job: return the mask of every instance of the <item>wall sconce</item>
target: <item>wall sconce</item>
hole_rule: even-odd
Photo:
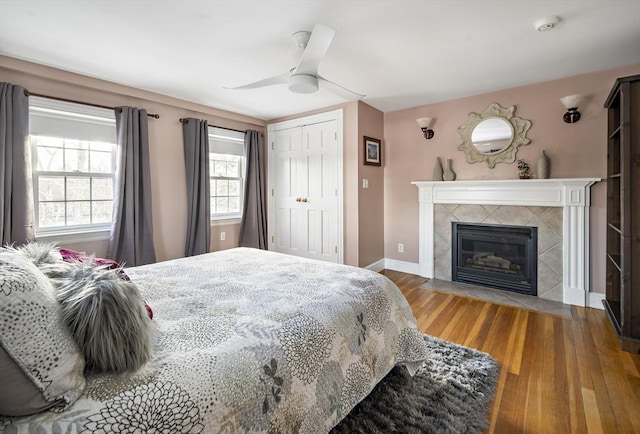
[[[433,130],[429,128],[432,123],[433,119],[428,117],[424,117],[426,118],[419,118],[416,120],[423,133],[425,139],[429,139],[433,138],[434,134]]]
[[[577,94],[573,95],[566,96],[560,99],[562,103],[568,111],[563,115],[564,122],[569,123],[575,123],[579,121],[581,116],[578,108],[583,99],[582,95]]]

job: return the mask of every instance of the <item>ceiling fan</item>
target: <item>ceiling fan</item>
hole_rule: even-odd
[[[227,89],[253,89],[281,84],[287,84],[290,91],[296,93],[307,94],[316,92],[321,87],[331,92],[350,100],[357,100],[367,96],[352,91],[328,80],[318,74],[318,65],[327,51],[335,35],[335,29],[322,24],[316,24],[311,32],[301,31],[294,33],[292,37],[297,48],[303,51],[297,65],[288,72],[252,83]]]

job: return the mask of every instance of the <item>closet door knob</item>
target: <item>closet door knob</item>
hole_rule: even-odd
[[[304,203],[308,202],[308,199],[307,198],[303,198],[302,201],[302,202],[306,202]]]

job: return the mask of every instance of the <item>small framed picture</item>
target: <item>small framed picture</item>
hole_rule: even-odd
[[[364,136],[363,140],[364,142],[364,164],[367,165],[381,166],[381,141],[373,138]]]

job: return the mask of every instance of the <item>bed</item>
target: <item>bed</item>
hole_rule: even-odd
[[[409,306],[397,287],[383,275],[365,269],[317,261],[249,248],[237,248],[229,250],[125,269],[127,274],[154,312],[153,358],[140,369],[131,375],[100,374],[86,375],[86,387],[77,401],[61,412],[47,411],[25,417],[0,417],[0,429],[7,432],[114,433],[134,432],[185,433],[253,433],[266,432],[289,433],[327,433],[398,363],[414,373],[429,353]]]

